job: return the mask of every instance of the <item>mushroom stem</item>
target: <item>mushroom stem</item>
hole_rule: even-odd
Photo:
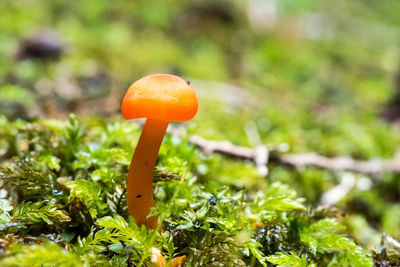
[[[131,162],[129,169],[127,181],[127,199],[128,211],[135,219],[139,227],[143,224],[147,227],[153,229],[157,227],[158,220],[156,216],[154,216],[147,218],[151,208],[154,207],[154,202],[152,186],[153,174],[155,165],[158,155],[159,149],[168,126],[169,121],[158,120],[148,118],[143,129],[138,143]]]

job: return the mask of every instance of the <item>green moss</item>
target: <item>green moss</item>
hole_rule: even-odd
[[[251,163],[214,155],[205,155],[187,142],[190,134],[252,147],[262,144],[291,153],[316,152],[330,157],[350,156],[358,159],[393,158],[400,145],[399,127],[382,120],[379,114],[395,93],[394,81],[398,68],[399,1],[293,0],[270,1],[271,15],[276,9],[277,21],[264,20],[255,22],[254,10],[264,10],[258,1],[192,1],[182,0],[110,1],[87,0],[83,6],[67,0],[12,1],[2,0],[0,4],[0,206],[0,255],[4,260],[0,265],[61,265],[60,260],[69,261],[75,265],[118,266],[137,265],[150,259],[149,247],[156,246],[167,260],[185,254],[190,265],[240,265],[323,266],[371,264],[365,255],[371,255],[377,265],[399,265],[396,253],[388,246],[376,252],[365,252],[377,247],[377,241],[384,230],[398,239],[398,215],[400,180],[396,173],[370,176],[355,175],[356,182],[347,195],[336,204],[336,209],[317,213],[322,195],[341,181],[342,173],[307,168],[298,170],[275,164],[268,164],[269,174],[262,177]],[[180,138],[167,135],[161,148],[154,177],[154,189],[157,207],[154,211],[163,219],[164,230],[158,233],[138,229],[129,221],[126,205],[126,174],[140,131],[139,125],[121,121],[118,106],[127,86],[140,77],[155,72],[165,72],[179,74],[192,82],[199,99],[199,112],[189,125],[179,126]],[[57,32],[66,49],[62,57],[51,62],[37,59],[16,60],[22,40],[45,27]],[[84,116],[70,115],[66,121],[42,119],[36,117],[62,117],[70,112],[76,112]],[[370,188],[361,185],[364,178],[373,183]],[[365,251],[356,246],[352,238],[363,246]],[[347,229],[338,229],[342,220]],[[46,255],[48,262],[41,260],[40,255]],[[98,231],[91,221],[101,225]]]
[[[31,261],[39,264],[57,264],[57,254],[62,259],[70,258],[74,262],[93,265],[122,264],[128,261],[138,264],[150,261],[150,247],[158,247],[167,259],[186,254],[186,261],[189,265],[198,266],[217,263],[226,266],[239,266],[257,262],[266,266],[268,262],[281,265],[285,262],[296,262],[300,264],[320,264],[337,263],[355,266],[370,266],[371,260],[366,253],[342,232],[342,226],[332,218],[333,213],[307,210],[295,191],[287,185],[277,182],[265,185],[265,189],[261,190],[251,185],[256,181],[234,186],[215,169],[213,155],[208,159],[187,143],[187,139],[168,136],[163,145],[157,165],[155,189],[156,208],[151,212],[158,215],[163,224],[163,230],[155,231],[137,227],[134,221],[127,217],[125,192],[127,169],[129,162],[127,152],[133,149],[130,134],[137,136],[139,129],[127,123],[95,121],[83,126],[72,114],[66,122],[44,121],[12,123],[4,122],[17,128],[16,132],[6,133],[7,139],[12,134],[17,141],[17,151],[15,156],[2,162],[0,166],[1,181],[8,193],[8,200],[15,199],[13,208],[5,199],[1,206],[1,237],[9,244],[16,243],[18,248],[5,248],[1,256],[3,264],[10,265],[15,264],[26,265]],[[245,179],[251,172],[234,172],[227,166],[232,179]],[[49,262],[43,262],[37,257],[39,253],[49,253]],[[210,171],[199,172],[200,165]],[[240,162],[233,163],[233,168],[238,168]],[[44,246],[32,245],[30,240]],[[26,250],[32,253],[29,257],[25,255]],[[67,252],[57,245],[68,248]]]

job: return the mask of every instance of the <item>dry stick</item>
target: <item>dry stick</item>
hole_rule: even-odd
[[[227,141],[216,141],[208,140],[198,136],[192,136],[189,140],[190,143],[196,146],[205,153],[216,153],[235,158],[252,161],[257,167],[260,164],[266,164],[269,162],[275,162],[299,169],[306,167],[312,167],[337,171],[349,171],[367,174],[379,174],[387,172],[400,173],[400,153],[393,160],[384,160],[380,159],[364,161],[360,161],[347,157],[343,157],[329,158],[315,153],[297,154],[281,154],[281,152],[277,150],[268,151],[268,149],[264,146],[258,147],[254,149],[246,147],[237,146]],[[259,148],[264,148],[265,155],[260,154],[263,150]],[[265,158],[260,162],[259,158]]]
[[[398,250],[400,251],[400,242],[394,238],[389,235],[386,235],[386,239],[389,244],[390,244]]]
[[[92,217],[88,208],[83,200],[81,200],[82,205],[85,209],[88,214],[90,220],[92,225],[95,226],[96,230],[99,231],[100,231],[100,229],[96,223],[94,221],[93,217]],[[113,254],[109,248],[107,243],[105,242],[103,242],[109,255],[112,256]],[[132,247],[138,255],[141,260],[141,256],[140,254],[134,246],[132,246]],[[148,267],[146,263],[144,261],[143,264],[147,267]]]
[[[119,210],[120,210],[123,196],[126,194],[127,188],[125,187],[123,191],[119,197],[118,200],[116,208],[117,213]]]
[[[139,257],[142,262],[142,258],[138,250],[133,246],[132,247],[136,253]],[[142,264],[146,267],[148,267],[147,263],[143,261]]]
[[[400,251],[400,242],[388,234],[387,233],[383,233],[381,240],[381,249],[384,248],[386,248],[385,243],[386,242],[391,245],[398,251]]]
[[[83,200],[81,200],[81,203],[82,205],[85,209],[88,215],[92,225],[95,226],[96,230],[96,231],[100,231],[100,229],[96,223],[94,221],[93,217],[92,217],[90,212],[88,208]],[[108,244],[105,241],[101,242],[105,245],[107,252],[108,253],[111,258],[113,254],[112,252],[109,248]]]
[[[141,261],[142,259],[141,254],[139,252],[133,245],[132,247],[133,249],[138,256]],[[130,260],[130,255],[131,255],[134,253],[132,252],[129,253],[128,261],[127,263],[128,267],[131,267],[132,266],[132,262]],[[143,260],[143,264],[145,267],[149,267],[148,266]]]
[[[81,203],[82,205],[85,209],[88,215],[92,225],[96,228],[96,231],[100,231],[100,229],[96,223],[95,222],[88,208],[83,200],[81,200]],[[112,256],[112,253],[109,248],[107,243],[105,242],[102,243],[105,245],[105,246],[109,255]]]
[[[267,146],[260,145],[254,148],[244,147],[235,145],[228,141],[218,141],[210,140],[194,135],[189,138],[189,143],[193,144],[206,154],[215,153],[238,159],[251,161],[258,167],[264,166],[270,162],[274,162],[298,169],[302,169],[306,167],[313,167],[322,169],[326,169],[334,171],[349,171],[372,175],[376,175],[384,173],[400,173],[400,152],[391,160],[378,159],[363,161],[356,160],[350,157],[346,156],[330,158],[325,156],[320,155],[314,152],[310,153],[294,154],[284,154],[278,149],[269,150]],[[167,132],[175,136],[181,136],[177,128],[169,127]],[[138,123],[143,126],[143,122]]]

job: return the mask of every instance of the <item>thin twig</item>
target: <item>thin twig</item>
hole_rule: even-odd
[[[138,250],[133,246],[132,247],[133,249],[139,257],[142,262],[142,260],[142,258]],[[144,266],[147,267],[149,266],[146,264],[147,263],[143,261],[142,263],[143,263]]]
[[[391,236],[387,234],[386,235],[386,241],[398,250],[400,251],[400,242]]]
[[[118,200],[116,208],[117,212],[120,208],[120,207],[122,200],[123,197],[126,193],[127,188],[125,186],[125,188],[119,197]],[[142,259],[141,254],[139,252],[133,245],[131,245],[133,250],[135,251],[138,256],[141,261]],[[132,264],[129,258],[128,257],[127,266],[130,267],[132,266]],[[143,264],[145,267],[149,267],[148,266],[144,261]]]
[[[120,211],[122,199],[125,194],[126,194],[127,188],[125,187],[123,191],[119,197],[118,196],[118,200],[116,208],[117,212]]]
[[[269,151],[266,146],[263,153],[267,153],[264,157],[260,157],[259,153],[263,151],[258,147],[254,149],[235,145],[227,141],[216,141],[208,140],[198,136],[192,136],[189,140],[190,143],[196,146],[205,153],[217,153],[234,158],[251,161],[258,166],[260,163],[259,158],[263,158],[264,159],[263,163],[274,162],[286,165],[297,169],[301,169],[307,167],[312,167],[324,169],[328,169],[334,171],[349,171],[367,174],[380,174],[388,172],[400,173],[400,156],[399,154],[394,158],[390,160],[377,159],[365,161],[359,161],[349,157],[339,157],[331,158],[320,155],[316,153],[296,154],[284,154],[277,150],[273,150]]]
[[[189,142],[205,153],[216,153],[230,157],[253,162],[257,168],[264,166],[270,162],[279,163],[297,169],[302,169],[306,167],[311,167],[336,171],[348,171],[372,175],[378,175],[384,173],[400,173],[400,152],[392,159],[388,160],[380,159],[376,159],[364,161],[356,160],[350,157],[346,156],[330,158],[316,153],[286,154],[282,153],[279,149],[270,149],[266,146],[261,145],[254,148],[239,146],[235,145],[228,141],[220,141],[208,140],[199,136],[194,135],[189,138]],[[175,136],[180,136],[179,131],[173,127],[168,127],[167,132]],[[144,125],[144,121],[139,121],[139,124]]]
[[[98,225],[96,224],[88,208],[83,200],[82,199],[80,200],[82,205],[86,211],[89,217],[91,223],[96,229],[96,231],[100,231],[100,229]],[[108,254],[109,254],[110,257],[112,257],[113,253],[109,248],[108,244],[106,242],[102,242],[105,246]]]

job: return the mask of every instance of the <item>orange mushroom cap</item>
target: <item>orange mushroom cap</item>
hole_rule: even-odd
[[[130,86],[125,95],[122,104],[122,112],[125,119],[148,118],[169,121],[186,121],[192,119],[197,112],[198,104],[196,95],[190,83],[177,76],[168,74],[153,74],[144,77],[135,82]]]

